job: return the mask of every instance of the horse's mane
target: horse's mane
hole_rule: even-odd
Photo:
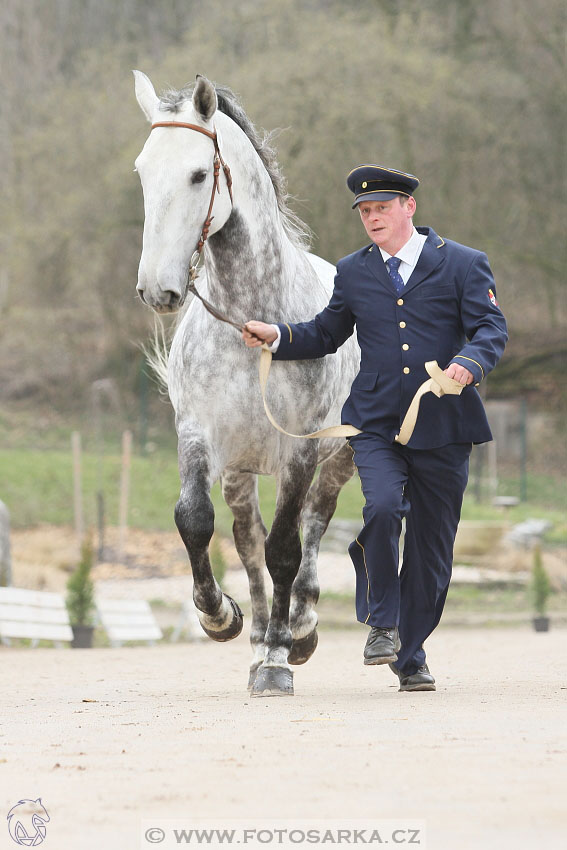
[[[280,169],[272,142],[278,131],[274,131],[260,135],[245,112],[236,94],[227,86],[213,84],[217,94],[218,108],[238,125],[250,140],[270,177],[275,193],[284,228],[291,241],[300,249],[309,250],[312,234],[309,228],[289,207],[288,202],[291,196],[287,192],[286,181]],[[168,89],[160,95],[160,111],[177,113],[192,96],[194,85],[189,85],[180,90]]]

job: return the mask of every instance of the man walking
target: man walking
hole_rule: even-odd
[[[327,307],[311,321],[295,324],[248,321],[242,335],[249,348],[267,343],[277,360],[318,358],[335,352],[356,329],[362,362],[342,412],[342,421],[362,431],[349,440],[365,496],[364,527],[348,549],[356,571],[356,618],[371,627],[364,651],[365,665],[389,664],[399,678],[401,691],[435,690],[435,680],[428,668],[423,644],[440,620],[451,577],[453,548],[467,478],[471,445],[493,439],[477,388],[501,357],[507,338],[506,323],[496,300],[494,280],[485,254],[438,236],[431,227],[413,227],[418,179],[410,174],[376,165],[361,165],[349,173],[347,181],[371,244],[338,261],[333,294]],[[435,359],[448,375],[465,387],[461,395],[423,396],[415,430],[406,446],[394,441],[413,396],[427,376],[423,363]],[[402,568],[398,576],[399,541],[403,516],[407,516]]]

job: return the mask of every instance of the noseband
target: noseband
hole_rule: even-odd
[[[213,141],[215,150],[213,162],[214,170],[214,180],[206,219],[202,228],[201,235],[196,249],[191,258],[189,272],[189,280],[187,287],[203,304],[210,314],[221,321],[226,322],[242,332],[243,325],[233,321],[200,295],[195,286],[198,265],[202,249],[208,237],[209,228],[214,217],[212,213],[216,191],[220,195],[219,175],[222,164],[231,201],[233,205],[232,180],[229,166],[225,162],[221,154],[216,131],[210,131],[198,125],[179,122],[158,122],[151,125],[151,130],[160,127],[179,127],[195,131],[207,136]]]

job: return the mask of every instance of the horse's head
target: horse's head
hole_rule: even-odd
[[[214,165],[215,145],[211,138],[197,131],[179,127],[155,127],[151,132],[142,151],[136,161],[136,169],[140,176],[144,198],[145,217],[142,253],[139,266],[137,289],[142,300],[158,312],[174,311],[181,306],[185,298],[190,260],[198,245],[209,208],[214,182]],[[211,132],[215,130],[215,115],[217,111],[217,98],[214,86],[204,77],[199,76],[191,98],[176,105],[168,116],[167,104],[161,103],[148,76],[134,70],[136,97],[147,119],[153,124],[170,121],[193,124]],[[218,192],[214,195],[213,219],[209,231],[209,236],[221,229],[230,215],[232,208],[230,194],[221,169]]]

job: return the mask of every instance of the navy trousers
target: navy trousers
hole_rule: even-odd
[[[396,667],[410,676],[425,662],[423,643],[439,623],[451,578],[454,541],[467,482],[471,444],[454,444],[431,450],[418,450],[390,442],[380,436],[364,432],[349,439],[366,503],[363,510],[364,527],[348,549],[356,571],[356,611],[358,620],[371,626],[398,627],[401,643]],[[403,560],[399,574],[399,541],[404,515],[406,520]]]

